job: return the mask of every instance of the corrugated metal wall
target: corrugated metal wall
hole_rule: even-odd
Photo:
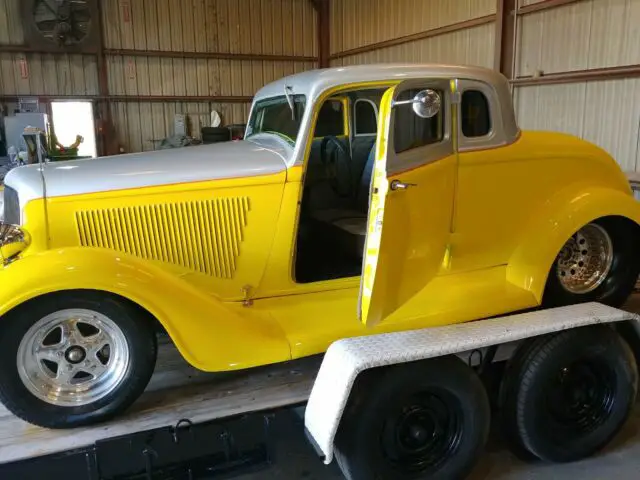
[[[640,0],[584,0],[576,3],[546,11],[529,14],[521,18],[518,27],[518,39],[516,59],[516,71],[519,76],[534,75],[628,65],[640,64]],[[625,170],[638,171],[640,167],[640,78],[571,83],[560,85],[540,85],[515,87],[515,96],[518,118],[522,128],[558,130],[574,134],[598,144],[611,153]],[[537,3],[530,0],[524,0],[526,4]]]
[[[332,60],[332,65],[351,65],[371,63],[406,62],[425,62],[463,64],[485,66],[493,66],[494,52],[495,28],[492,23],[484,25],[390,47],[381,48],[368,52],[356,54]]]
[[[97,95],[98,91],[97,69],[95,56],[87,55],[52,55],[8,53],[0,53],[0,93],[8,95],[27,95],[31,94],[54,95]],[[7,45],[20,45],[24,43],[24,33],[20,15],[19,0],[0,0],[0,44]]]
[[[151,50],[183,52],[265,55],[317,56],[317,26],[315,10],[309,0],[101,0],[105,49],[115,50]],[[229,96],[250,97],[265,83],[289,74],[315,68],[316,61],[282,60],[251,60],[204,58],[175,58],[152,56],[109,54],[106,58],[109,96],[175,96],[198,97]],[[79,96],[99,94],[96,56],[90,55],[53,55],[0,53],[0,95],[56,95]],[[173,117],[175,113],[189,114],[195,136],[199,135],[200,125],[208,120],[210,109],[215,108],[221,113],[225,123],[245,123],[249,107],[248,103],[213,103],[196,99],[179,102],[120,101],[111,102],[112,122],[117,130],[120,142],[128,152],[152,149],[157,141],[173,133]],[[19,0],[0,0],[0,44],[20,45],[25,42],[19,11]]]
[[[331,8],[332,48],[333,54],[439,28],[454,24],[495,14],[496,0],[372,0],[368,1],[354,0],[332,0]],[[372,51],[332,59],[332,65],[345,65],[375,62],[437,62],[458,63],[487,66],[493,66],[495,27],[492,22],[458,31],[421,39],[388,47],[377,48]]]

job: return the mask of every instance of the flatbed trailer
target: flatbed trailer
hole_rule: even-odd
[[[282,407],[305,404],[322,359],[311,358],[240,372],[214,374],[202,372],[189,366],[167,339],[163,338],[160,343],[157,367],[145,393],[128,412],[105,424],[69,430],[52,430],[35,427],[17,418],[0,405],[0,479],[26,479],[69,478],[80,479],[133,478],[137,475],[149,475],[153,478],[189,478],[189,471],[199,468],[208,472],[268,464],[271,459],[268,435],[268,424],[271,412]]]
[[[352,415],[349,406],[357,389],[357,378],[376,369],[413,364],[442,356],[458,356],[471,368],[508,359],[524,340],[582,327],[603,324],[637,323],[640,316],[594,303],[545,311],[541,310],[457,325],[342,340],[335,343],[323,358],[313,357],[241,372],[209,374],[198,371],[187,365],[166,339],[162,342],[156,371],[145,394],[127,413],[105,424],[71,430],[48,430],[26,424],[0,407],[0,479],[28,479],[67,478],[97,480],[134,478],[193,479],[269,465],[273,458],[269,433],[270,418],[277,409],[306,405],[305,423],[308,438],[327,464],[334,457],[334,442],[344,420]],[[347,478],[366,478],[345,471],[344,456],[337,459]],[[369,383],[372,392],[376,384]]]

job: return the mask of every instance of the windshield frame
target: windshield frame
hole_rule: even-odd
[[[307,97],[303,94],[296,94],[290,93],[289,97],[292,101],[296,109],[296,116],[295,120],[291,119],[291,111],[286,95],[279,95],[265,98],[255,101],[248,121],[244,138],[248,139],[256,135],[263,134],[273,135],[286,141],[293,146],[295,145],[300,135],[304,115],[307,108]],[[295,133],[292,137],[291,131],[283,132],[283,128],[263,130],[263,127],[265,107],[272,107],[274,106],[281,106],[286,108],[286,114],[290,116],[288,117],[294,125]],[[261,122],[258,127],[255,122]]]

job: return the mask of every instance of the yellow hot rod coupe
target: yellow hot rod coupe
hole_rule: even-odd
[[[565,134],[520,131],[515,120],[508,81],[496,72],[479,68],[438,65],[373,65],[312,71],[287,77],[266,86],[255,95],[244,141],[87,160],[45,163],[16,168],[6,176],[4,222],[1,228],[0,313],[0,400],[15,414],[32,423],[57,429],[99,422],[124,410],[142,393],[152,373],[156,357],[156,333],[161,326],[190,365],[208,371],[243,369],[324,352],[333,341],[346,337],[464,322],[544,305],[562,305],[594,300],[615,305],[627,299],[639,272],[640,209],[618,164],[600,148]]]

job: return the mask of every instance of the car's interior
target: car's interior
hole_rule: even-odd
[[[370,187],[374,164],[374,151],[376,139],[378,106],[385,89],[351,91],[326,100],[319,111],[309,158],[307,162],[296,249],[295,278],[297,282],[304,283],[360,275],[366,231]]]

